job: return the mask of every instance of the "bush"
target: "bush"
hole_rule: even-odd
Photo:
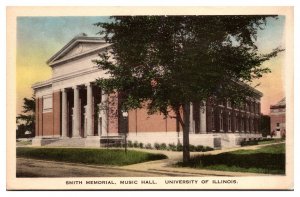
[[[127,142],[127,146],[131,148],[133,147],[133,144],[131,140],[128,140]]]
[[[145,146],[146,149],[152,149],[152,147],[150,143],[147,143]]]
[[[138,148],[139,146],[138,142],[136,141],[134,141],[133,146],[134,148]]]
[[[160,150],[166,150],[167,148],[166,143],[161,143],[160,146]]]
[[[210,151],[214,150],[212,147],[206,146],[204,147],[202,152]]]
[[[154,146],[155,149],[158,150],[160,149],[160,147],[159,143],[155,143]]]
[[[178,143],[176,148],[178,152],[179,151],[183,151],[183,145],[180,143]]]
[[[199,152],[203,152],[204,148],[204,146],[200,145],[198,145],[195,147],[195,151]]]
[[[189,145],[189,151],[194,152],[195,150],[195,146],[193,145]]]
[[[178,150],[176,148],[176,146],[173,142],[172,144],[168,144],[168,150],[174,151]]]
[[[143,143],[139,143],[139,148],[144,148],[144,144]]]
[[[247,146],[254,145],[258,145],[258,140],[251,140],[247,141],[245,140],[241,142],[241,146]]]

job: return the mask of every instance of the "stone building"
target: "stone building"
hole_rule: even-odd
[[[284,97],[283,99],[276,104],[270,106],[270,117],[271,135],[276,138],[280,138],[285,136],[286,134],[285,118],[286,110],[286,102]]]
[[[99,58],[98,54],[108,49],[111,46],[97,37],[77,36],[68,43],[48,60],[47,63],[52,69],[52,77],[48,80],[34,84],[33,87],[36,99],[36,136],[33,141],[33,145],[43,145],[50,144],[54,146],[99,146],[105,141],[114,140],[123,138],[124,131],[128,130],[128,140],[141,142],[145,144],[164,143],[182,143],[182,133],[178,123],[174,118],[166,118],[161,114],[148,115],[146,109],[133,110],[128,112],[128,117],[124,118],[118,107],[119,102],[118,94],[108,95],[92,83],[99,77],[108,77],[105,71],[99,69],[92,61]],[[260,117],[260,99],[262,95],[260,92],[252,88],[256,96],[250,99],[239,108],[232,106],[230,102],[223,102],[216,106],[212,106],[208,100],[205,107],[200,109],[199,103],[191,103],[190,128],[190,143],[194,145],[203,145],[218,148],[238,146],[242,140],[246,140],[260,138],[261,134],[259,129]]]

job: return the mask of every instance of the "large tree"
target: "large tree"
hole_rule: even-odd
[[[35,98],[33,97],[31,98],[24,98],[23,101],[23,109],[21,114],[18,114],[17,118],[16,116],[16,121],[18,126],[17,131],[17,138],[20,137],[25,137],[25,133],[26,131],[30,131],[31,133],[30,137],[35,135]]]
[[[187,162],[190,158],[189,149],[189,106],[191,102],[200,102],[200,106],[204,106],[204,101],[211,100],[217,102],[221,100],[228,99],[237,104],[244,100],[249,96],[253,96],[253,92],[247,84],[251,84],[254,79],[260,78],[264,74],[270,72],[269,68],[261,67],[262,63],[277,55],[280,49],[275,49],[268,54],[259,54],[255,43],[258,29],[262,29],[265,25],[267,17],[275,16],[113,16],[111,21],[95,24],[101,28],[99,34],[105,38],[107,42],[112,43],[111,49],[99,55],[100,59],[95,61],[99,68],[107,71],[111,78],[99,78],[96,83],[109,93],[116,91],[122,96],[122,110],[126,110],[147,107],[149,114],[159,111],[166,115],[175,114],[183,129],[183,162]]]

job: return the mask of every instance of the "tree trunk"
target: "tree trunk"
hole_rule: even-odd
[[[188,103],[183,105],[183,118],[184,122],[183,131],[183,163],[188,163],[190,159],[189,142],[189,135],[190,119],[189,120],[190,112],[190,104]]]

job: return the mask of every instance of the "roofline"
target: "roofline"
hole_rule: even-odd
[[[94,37],[80,36],[76,36],[65,45],[57,52],[45,62],[49,65],[52,60],[53,60],[57,57],[67,49],[74,44],[81,41],[93,42],[106,43],[107,43],[106,41],[99,37]]]

